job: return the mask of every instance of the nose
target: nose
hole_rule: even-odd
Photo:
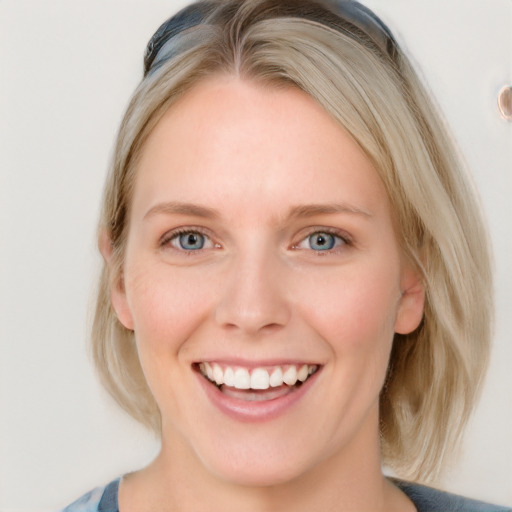
[[[223,285],[215,312],[215,317],[217,324],[224,328],[238,331],[244,334],[253,335],[277,330],[285,326],[289,321],[291,312],[289,303],[287,299],[286,270],[285,266],[276,255],[268,254],[254,254],[240,255],[230,265],[229,273]]]

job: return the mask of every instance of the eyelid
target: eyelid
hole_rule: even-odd
[[[185,253],[199,253],[205,250],[222,247],[214,241],[213,237],[209,231],[202,227],[196,226],[182,226],[170,230],[160,237],[158,243],[158,247],[165,248],[169,247],[177,251]],[[171,242],[180,236],[186,234],[195,234],[193,233],[202,235],[211,242],[211,247],[207,247],[195,250],[188,251],[184,249],[173,246]]]

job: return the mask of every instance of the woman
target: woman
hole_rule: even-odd
[[[429,99],[388,28],[361,4],[350,0],[336,2],[257,0],[228,0],[195,3],[163,24],[149,43],[145,57],[145,73],[122,123],[106,189],[99,232],[99,247],[105,261],[97,305],[93,337],[95,360],[104,384],[125,410],[162,435],[162,450],[150,466],[88,494],[65,510],[139,511],[150,510],[399,510],[505,510],[382,476],[382,462],[409,480],[427,480],[438,472],[447,453],[456,443],[475,402],[488,358],[492,302],[488,244],[474,195]]]

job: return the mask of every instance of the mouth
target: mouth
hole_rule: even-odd
[[[319,370],[319,366],[315,364],[289,364],[249,368],[241,366],[230,366],[215,362],[201,362],[195,364],[197,371],[211,384],[217,387],[223,394],[236,399],[250,402],[267,401],[278,399],[298,389]]]

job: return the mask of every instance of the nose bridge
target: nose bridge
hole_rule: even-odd
[[[224,285],[215,311],[216,321],[221,326],[239,330],[248,334],[253,334],[265,329],[275,329],[285,325],[289,321],[290,311],[286,295],[286,266],[275,250],[260,246],[251,250],[247,249],[237,252],[230,264]]]

